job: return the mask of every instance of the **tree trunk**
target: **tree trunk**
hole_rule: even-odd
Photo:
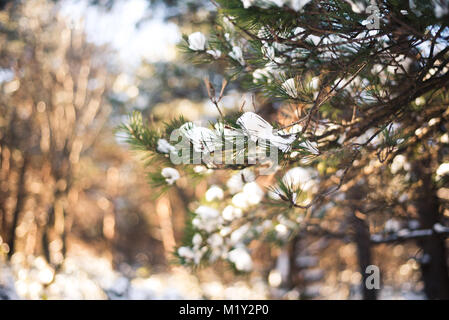
[[[170,201],[167,195],[158,199],[156,203],[156,209],[159,220],[160,229],[165,253],[166,261],[171,261],[173,252],[176,245],[172,223],[171,218],[171,208]]]
[[[25,182],[25,177],[28,164],[28,156],[24,155],[22,167],[21,167],[19,176],[17,196],[15,208],[13,214],[13,220],[9,230],[10,232],[8,240],[9,251],[8,254],[8,259],[11,258],[15,251],[16,229],[19,221],[19,217],[22,210],[24,206],[26,197]]]
[[[377,290],[368,288],[366,284],[367,280],[370,275],[366,272],[368,266],[372,265],[370,235],[368,227],[364,220],[358,217],[354,214],[352,222],[354,227],[354,239],[356,244],[359,267],[362,277],[362,284],[361,282],[363,300],[377,300]]]
[[[48,264],[51,264],[51,258],[50,245],[49,247],[50,240],[49,231],[51,223],[54,219],[54,207],[53,205],[48,209],[47,213],[46,222],[43,229],[42,236],[41,241],[42,239],[42,248],[44,256]]]
[[[0,183],[0,213],[1,219],[0,224],[0,235],[5,241],[7,238],[7,217],[8,213],[5,207],[5,203],[8,195],[9,189],[9,185],[7,190],[3,189],[2,183]],[[10,158],[10,154],[9,150],[3,142],[0,146],[0,181],[8,181],[9,174]]]
[[[366,194],[366,192],[362,185],[357,185],[348,190],[347,196],[353,203],[350,207],[350,222],[353,228],[353,237],[356,245],[359,268],[362,278],[361,287],[363,300],[377,300],[377,290],[372,288],[367,288],[367,279],[371,275],[367,273],[367,267],[372,265],[371,248],[370,235],[369,228],[366,222],[366,216],[363,215],[362,210],[362,202]]]
[[[426,294],[429,299],[449,299],[449,280],[445,242],[445,240],[437,235],[424,238],[418,241],[418,244],[421,248],[423,252],[421,263],[422,278],[424,282],[424,289]],[[430,169],[430,158],[427,158],[414,163],[414,172],[421,183],[416,191],[417,197],[415,205],[418,213],[421,228],[426,229],[432,229],[434,225],[440,221],[439,204],[432,178]]]

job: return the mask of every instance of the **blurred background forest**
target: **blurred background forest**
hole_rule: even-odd
[[[215,106],[210,102],[203,80],[206,76],[217,84],[221,82],[218,67],[200,68],[188,63],[176,47],[183,34],[211,30],[215,12],[210,1],[82,0],[31,0],[27,1],[1,1],[0,24],[0,299],[16,298],[33,299],[195,299],[199,298],[212,299],[359,299],[363,297],[361,268],[371,260],[382,269],[382,289],[377,296],[384,299],[419,299],[425,297],[420,264],[425,257],[415,241],[383,241],[371,244],[371,256],[365,257],[359,246],[368,246],[363,231],[348,235],[335,232],[298,234],[276,246],[256,241],[251,244],[253,267],[251,273],[241,274],[218,262],[211,266],[194,269],[175,264],[173,249],[182,242],[187,217],[203,199],[212,185],[226,185],[229,175],[225,172],[202,172],[205,178],[193,183],[183,179],[167,193],[161,194],[149,186],[143,165],[115,131],[135,108],[156,127],[171,118],[182,115],[189,120],[211,120],[219,116]],[[374,196],[381,202],[392,194],[401,201],[391,214],[374,216],[385,233],[396,232],[404,227],[402,219],[410,230],[416,228],[417,216],[407,202],[408,197],[400,179],[385,189],[380,176]],[[237,111],[243,106],[251,110],[255,98],[260,113],[267,117],[274,115],[278,107],[264,98],[247,93],[236,80],[228,85],[222,102],[224,109]],[[349,207],[326,207],[328,218],[325,223],[329,231]],[[410,165],[403,158],[395,160],[396,171],[410,170]],[[359,202],[361,186],[348,190],[348,198]],[[446,187],[437,194],[443,199],[449,199]],[[367,166],[365,173],[368,177],[373,170]]]

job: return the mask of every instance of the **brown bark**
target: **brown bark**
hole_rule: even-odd
[[[449,280],[445,242],[444,238],[436,234],[423,238],[417,241],[423,252],[421,263],[422,280],[424,281],[424,291],[429,299],[449,299]],[[430,157],[427,157],[414,163],[414,173],[420,181],[420,185],[416,191],[417,196],[415,204],[422,229],[432,229],[434,225],[440,221],[439,204],[432,178],[430,167]]]
[[[366,272],[368,266],[372,264],[371,248],[370,235],[368,227],[364,219],[359,218],[355,213],[352,219],[352,223],[354,228],[354,239],[356,244],[357,250],[357,254],[359,267],[362,277],[362,284],[361,282],[363,300],[377,300],[377,289],[369,289],[366,285],[367,278],[371,275]]]
[[[170,201],[168,196],[164,196],[157,200],[156,205],[156,209],[159,220],[160,227],[162,240],[164,248],[166,260],[169,261],[171,260],[174,249],[176,245],[171,215],[171,208]]]
[[[361,287],[363,300],[377,300],[377,289],[369,289],[366,285],[367,278],[371,275],[366,272],[368,266],[374,264],[372,263],[370,233],[366,219],[366,215],[361,212],[362,202],[364,199],[366,190],[361,185],[357,185],[348,190],[348,199],[353,200],[353,205],[349,208],[351,211],[350,221],[353,228],[353,238],[356,245],[359,269],[362,276]]]
[[[26,173],[28,165],[28,156],[24,154],[23,163],[19,175],[18,187],[16,203],[15,208],[13,212],[13,219],[9,230],[8,247],[9,245],[8,259],[10,259],[15,252],[16,230],[19,220],[20,214],[24,206],[26,198],[27,192],[26,194],[25,179]]]
[[[46,222],[43,228],[42,235],[42,248],[44,256],[46,260],[50,265],[51,263],[51,256],[49,244],[50,242],[50,236],[49,236],[51,221],[55,220],[54,219],[54,207],[52,206],[48,209],[47,213]]]

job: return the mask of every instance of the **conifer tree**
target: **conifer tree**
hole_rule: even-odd
[[[422,250],[420,261],[426,294],[430,298],[449,298],[449,285],[445,241],[449,231],[445,224],[446,202],[436,193],[447,185],[448,117],[449,55],[448,2],[444,0],[422,1],[389,1],[249,0],[211,0],[217,11],[215,27],[208,36],[198,31],[185,36],[180,47],[192,63],[218,66],[226,80],[219,84],[205,80],[209,98],[218,110],[219,118],[202,126],[180,119],[169,120],[161,130],[145,122],[139,113],[134,113],[122,128],[131,144],[145,155],[148,164],[153,163],[150,175],[153,185],[166,190],[180,178],[195,179],[212,170],[228,170],[231,176],[225,188],[210,188],[205,196],[208,205],[201,205],[192,213],[185,242],[176,252],[182,263],[195,265],[223,258],[240,272],[250,271],[253,267],[248,245],[254,238],[284,243],[297,235],[312,232],[326,236],[350,236],[357,244],[361,273],[371,262],[371,245],[416,239]],[[255,93],[258,101],[270,101],[271,110],[267,111],[256,104],[242,108],[241,112],[228,114],[220,105],[228,83],[238,81],[245,90]],[[326,228],[330,210],[341,207],[338,226],[334,231]],[[364,292],[364,298],[375,298],[375,294]],[[382,222],[381,228],[373,222],[374,217]],[[265,191],[259,184],[262,179],[267,187]]]

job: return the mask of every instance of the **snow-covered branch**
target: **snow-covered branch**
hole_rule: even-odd
[[[400,230],[396,233],[384,235],[382,234],[375,234],[371,235],[371,242],[375,244],[385,243],[398,242],[414,239],[417,239],[427,237],[434,235],[445,237],[449,237],[449,227],[444,226],[440,223],[436,223],[432,229],[422,229],[414,230],[404,229]]]

